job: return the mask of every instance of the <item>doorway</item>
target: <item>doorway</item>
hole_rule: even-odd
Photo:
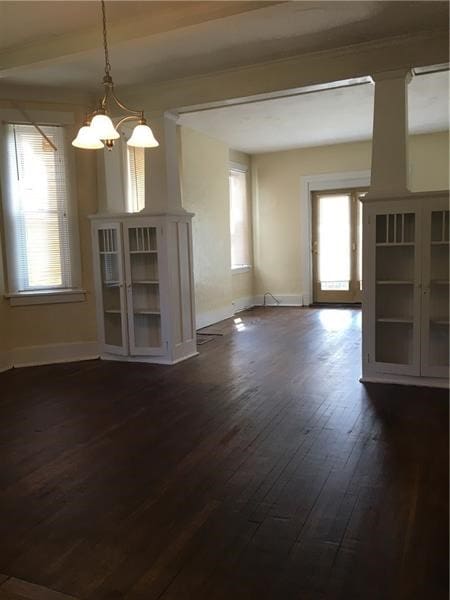
[[[368,191],[364,189],[347,189],[341,190],[314,192],[312,196],[312,225],[313,303],[361,303],[362,293],[362,210],[361,199]]]

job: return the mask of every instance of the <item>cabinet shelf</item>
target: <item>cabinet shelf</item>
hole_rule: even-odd
[[[152,254],[156,254],[158,253],[157,250],[135,250],[131,250],[128,252],[132,255],[139,255]]]
[[[395,317],[381,317],[376,319],[378,323],[386,323],[407,324],[413,324],[413,320],[411,316],[411,318]]]
[[[449,326],[449,320],[447,319],[431,319],[430,321],[433,325],[448,326]]]
[[[413,285],[415,281],[409,280],[379,280],[375,282],[378,284],[376,285]]]
[[[414,247],[415,243],[413,242],[396,242],[398,243],[392,242],[377,242],[376,245],[378,247]]]
[[[151,310],[143,309],[137,309],[132,312],[136,315],[155,315],[159,316],[160,315],[160,311]]]
[[[434,246],[448,246],[450,242],[448,241],[431,241],[431,245]]]
[[[157,280],[133,280],[132,283],[134,285],[159,285],[159,281]]]
[[[110,314],[119,315],[121,314],[121,310],[119,309],[108,309],[104,310],[105,314]]]
[[[431,280],[431,284],[435,285],[439,285],[448,286],[450,283],[450,281],[449,280],[445,280],[435,279],[436,280]]]

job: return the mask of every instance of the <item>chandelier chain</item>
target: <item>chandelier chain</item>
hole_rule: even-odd
[[[101,0],[102,11],[103,31],[104,52],[105,56],[105,74],[110,78],[111,65],[109,61],[109,55],[107,37],[106,13],[105,5],[105,1]]]

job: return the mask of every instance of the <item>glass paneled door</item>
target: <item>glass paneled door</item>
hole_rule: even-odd
[[[161,228],[156,226],[136,225],[132,221],[125,226],[125,232],[127,288],[130,354],[135,355],[158,355],[163,353],[160,299],[159,257]]]
[[[127,354],[127,332],[126,307],[124,284],[124,273],[122,261],[122,244],[120,223],[111,223],[105,226],[101,225],[96,227],[94,241],[96,245],[98,256],[98,261],[96,265],[97,279],[101,283],[97,300],[100,304],[98,313],[100,322],[101,341],[106,352],[123,355]]]
[[[360,303],[362,286],[362,208],[360,200],[367,192],[359,190],[342,190],[338,191],[315,192],[312,198],[312,210],[313,298],[314,302],[329,303]]]
[[[422,271],[422,340],[421,348],[422,356],[422,374],[433,377],[448,377],[449,369],[449,291],[450,287],[449,274],[449,250],[450,238],[449,231],[450,211],[436,207],[436,210],[431,210],[424,211],[423,224],[424,222],[423,243],[424,249]]]

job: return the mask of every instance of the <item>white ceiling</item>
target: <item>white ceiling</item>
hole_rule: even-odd
[[[310,1],[298,0],[294,2],[220,1],[184,2],[160,1],[138,2],[130,1],[107,1],[112,70],[117,85],[159,81],[195,75],[287,56],[421,31],[445,29],[448,22],[448,2],[422,1]],[[0,5],[0,77],[4,83],[45,85],[70,87],[81,86],[86,90],[98,88],[102,76],[103,64],[100,12],[100,3],[96,1],[32,2],[1,0]]]
[[[311,93],[307,94],[203,111],[180,115],[181,124],[226,142],[230,147],[251,154],[371,139],[372,134],[374,87],[370,84]],[[449,107],[448,103],[449,75],[447,71],[415,77],[409,85],[409,126],[412,134],[449,130]]]

